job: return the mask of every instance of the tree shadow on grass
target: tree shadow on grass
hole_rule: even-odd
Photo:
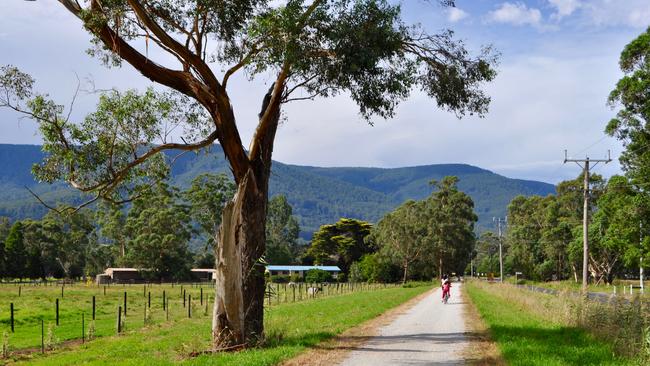
[[[304,346],[309,347],[314,346],[324,341],[332,338],[336,336],[336,334],[331,332],[314,332],[291,336],[285,336],[283,332],[279,332],[277,333],[273,333],[267,334],[264,343],[263,348],[272,348],[282,346]]]
[[[573,327],[544,328],[530,327],[510,327],[497,325],[490,328],[495,340],[499,343],[504,358],[513,364],[533,364],[544,365],[548,364],[569,365],[589,365],[622,364],[621,359],[617,359],[613,354],[611,347],[601,342],[596,341],[584,330]]]

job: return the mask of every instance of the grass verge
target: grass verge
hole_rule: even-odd
[[[635,360],[615,356],[612,345],[597,339],[587,331],[571,325],[568,321],[571,310],[561,298],[529,292],[511,286],[472,282],[466,284],[470,298],[487,324],[493,338],[497,343],[507,363],[513,365],[638,365]]]
[[[209,348],[210,320],[205,318],[197,319],[181,319],[172,322],[153,325],[118,336],[100,338],[81,346],[57,350],[43,356],[36,354],[27,359],[17,360],[17,365],[26,362],[33,365],[61,365],[65,364],[86,365],[170,365],[178,364],[199,365],[273,365],[296,355],[308,347],[313,346],[367,320],[375,317],[387,310],[400,304],[415,296],[428,290],[431,286],[420,286],[411,288],[393,288],[343,295],[303,302],[283,304],[272,307],[265,312],[265,324],[268,340],[266,346],[235,353],[227,353],[189,358],[189,354]]]
[[[463,315],[471,344],[465,351],[466,364],[472,366],[481,366],[485,365],[498,366],[506,365],[505,361],[502,356],[497,345],[493,340],[487,325],[480,315],[474,303],[466,300],[466,304],[463,308]],[[466,285],[460,288],[465,299],[469,298]]]

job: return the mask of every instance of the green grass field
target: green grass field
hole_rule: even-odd
[[[211,302],[206,315],[199,305],[200,288],[183,286],[187,293],[192,295],[194,307],[192,319],[187,319],[187,309],[183,308],[180,287],[153,285],[146,289],[152,293],[152,321],[143,328],[146,297],[142,285],[108,287],[100,317],[99,301],[104,289],[77,285],[73,288],[66,287],[61,305],[61,326],[53,327],[55,336],[59,341],[82,337],[79,313],[83,310],[88,318],[93,293],[97,297],[96,333],[103,336],[81,345],[59,345],[44,355],[34,352],[26,354],[14,353],[11,357],[18,363],[53,365],[74,364],[87,365],[164,365],[182,363],[200,365],[242,364],[259,365],[271,365],[293,356],[303,350],[381,313],[429,289],[426,285],[409,288],[379,285],[356,287],[354,292],[341,286],[338,294],[333,286],[329,293],[326,289],[318,298],[292,302],[293,291],[287,291],[285,303],[284,286],[280,286],[280,296],[271,297],[272,306],[266,308],[265,317],[267,344],[263,347],[236,353],[202,356],[195,358],[188,358],[190,353],[208,349],[210,344]],[[46,324],[54,322],[53,306],[35,307],[34,302],[46,304],[61,294],[59,289],[35,289],[31,295],[29,289],[23,288],[20,299],[16,304],[16,317],[29,315],[38,322],[38,327],[25,320],[21,326],[16,321],[16,333],[10,335],[9,344],[12,350],[27,347],[40,347],[40,316],[47,316]],[[127,331],[115,337],[117,307],[126,288],[129,301],[126,324]],[[171,295],[169,321],[165,321],[165,314],[162,310],[162,290]],[[16,300],[17,293],[9,295],[13,286],[0,294],[1,301]],[[7,330],[5,311],[2,315],[3,325]],[[207,291],[204,286],[204,297]]]
[[[118,306],[124,308],[124,295],[126,292],[127,304],[126,316],[122,317],[127,330],[139,329],[145,325],[145,308],[148,312],[146,324],[155,324],[187,318],[191,298],[191,316],[198,318],[211,318],[214,291],[210,284],[121,285],[101,286],[81,284],[69,285],[61,286],[41,286],[4,284],[0,286],[0,336],[9,336],[9,346],[11,350],[18,350],[41,347],[43,332],[46,344],[82,338],[82,334],[87,337],[89,327],[93,326],[95,338],[116,334]],[[265,306],[274,306],[281,303],[305,301],[311,299],[306,290],[307,286],[302,284],[294,289],[285,285],[269,284],[270,289]],[[323,291],[317,294],[317,298],[333,296],[351,292],[372,291],[385,287],[384,285],[352,284],[335,284],[323,287]],[[10,303],[14,303],[14,333],[11,332],[10,317]],[[59,325],[56,326],[56,310],[55,303],[59,299]],[[95,295],[95,321],[92,320],[92,299]],[[163,310],[163,292],[169,308]],[[184,306],[183,291],[186,295]]]
[[[566,309],[559,307],[561,300],[548,295],[529,292],[509,286],[476,282],[468,282],[467,291],[472,301],[487,324],[493,337],[506,361],[513,365],[637,365],[637,362],[615,356],[612,345],[597,340],[585,330],[565,324],[561,320],[561,314],[556,318],[547,315],[553,311],[562,312]]]

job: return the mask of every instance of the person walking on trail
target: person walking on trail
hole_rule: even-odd
[[[442,301],[444,302],[446,298],[446,296],[450,296],[451,281],[447,275],[444,275],[442,279]]]

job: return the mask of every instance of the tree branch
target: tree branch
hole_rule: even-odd
[[[221,91],[221,86],[216,78],[210,69],[200,57],[193,53],[183,45],[174,39],[164,30],[148,15],[147,11],[142,4],[140,4],[139,0],[127,0],[129,4],[137,16],[152,33],[165,45],[178,54],[184,59],[191,64],[193,68],[197,71],[205,83],[215,92]]]
[[[230,76],[243,67],[248,63],[253,56],[259,52],[258,48],[257,50],[257,45],[253,45],[253,46],[246,56],[241,59],[238,63],[229,69],[228,69],[224,75],[222,82],[223,87],[226,88],[227,83]]]

